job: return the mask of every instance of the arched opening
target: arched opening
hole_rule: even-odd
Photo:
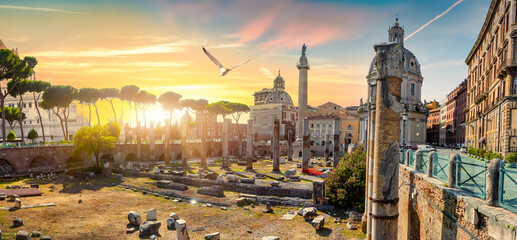
[[[350,144],[352,143],[352,134],[349,133],[347,136],[347,143]]]
[[[5,159],[0,159],[0,175],[2,176],[13,175],[15,171],[12,165]]]
[[[30,168],[31,172],[44,172],[51,171],[52,169],[52,163],[45,158],[43,157],[36,157],[31,161]]]
[[[130,161],[133,162],[138,161],[137,155],[134,153],[130,153],[126,156],[125,160],[126,162]]]
[[[164,162],[165,160],[165,153],[162,153],[159,158],[159,162]]]
[[[181,160],[182,158],[182,152],[178,152],[176,156],[176,159]]]

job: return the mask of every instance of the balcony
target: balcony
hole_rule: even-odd
[[[497,71],[498,77],[504,75],[503,73],[506,69],[510,70],[514,68],[517,68],[517,58],[507,58],[509,59],[504,59],[500,65],[498,66]]]
[[[487,93],[482,93],[484,94],[480,94],[474,98],[476,99],[474,100],[475,104],[478,104],[483,100],[487,98]]]

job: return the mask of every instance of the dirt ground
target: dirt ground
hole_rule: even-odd
[[[204,198],[208,201],[230,203],[232,204],[226,211],[216,207],[208,207],[187,202],[176,203],[169,199],[144,194],[121,188],[115,185],[122,183],[152,188],[152,179],[138,178],[127,178],[121,179],[96,176],[89,180],[70,180],[63,178],[49,182],[40,182],[40,189],[45,193],[41,196],[22,198],[22,205],[54,203],[58,206],[13,210],[0,210],[0,226],[4,239],[15,239],[14,234],[21,230],[30,232],[35,231],[41,231],[43,235],[48,235],[57,240],[66,239],[74,240],[85,239],[139,239],[138,232],[126,234],[128,212],[133,210],[139,213],[144,221],[147,210],[154,208],[158,211],[158,219],[162,224],[160,229],[161,239],[176,239],[176,231],[167,231],[166,220],[170,213],[174,212],[187,221],[188,230],[191,239],[204,239],[205,234],[216,232],[221,232],[221,239],[261,239],[265,236],[272,235],[277,236],[281,239],[361,239],[365,237],[359,230],[350,231],[346,227],[346,223],[334,223],[334,217],[321,212],[325,217],[325,229],[316,232],[309,223],[304,221],[299,215],[292,220],[281,220],[282,216],[288,211],[296,211],[296,208],[280,207],[273,207],[274,214],[261,213],[265,206],[261,205],[255,207],[251,207],[247,210],[234,204],[237,193],[231,192],[225,192],[226,198],[219,198],[196,195],[194,188],[182,193]],[[33,182],[29,179],[25,179],[15,182],[0,182],[0,188],[4,188],[8,184],[14,185],[19,184],[28,185]],[[11,228],[14,216],[23,218],[24,226],[17,228]],[[12,202],[0,201],[0,207],[6,207],[15,206]],[[203,231],[193,232],[194,228],[205,227]]]

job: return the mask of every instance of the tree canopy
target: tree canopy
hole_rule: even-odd
[[[20,112],[20,109],[16,107],[4,107],[4,109],[6,120],[12,130],[20,120],[21,119],[26,119],[26,115],[22,112]]]
[[[173,111],[177,108],[179,107],[179,100],[180,100],[182,96],[181,95],[171,91],[168,91],[159,96],[160,97],[156,100],[161,104],[162,109],[163,109],[166,111],[172,112]]]
[[[100,168],[99,158],[100,152],[110,152],[115,148],[116,138],[112,136],[108,130],[108,127],[99,125],[97,125],[90,127],[81,127],[74,136],[73,140],[75,147],[73,151],[73,156],[77,158],[80,154],[85,153],[89,156],[95,155],[96,162],[96,166]]]
[[[78,93],[77,89],[71,86],[66,85],[54,85],[45,90],[42,97],[43,101],[44,101],[51,106],[57,108],[68,108],[72,101],[76,99]]]
[[[27,136],[27,139],[33,140],[37,138],[38,137],[38,133],[37,132],[33,127],[29,132]]]

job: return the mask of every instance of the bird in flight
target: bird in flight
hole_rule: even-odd
[[[212,55],[204,48],[204,45],[202,48],[204,52],[212,62],[213,62],[219,67],[221,72],[221,76],[225,76],[228,72],[250,61],[250,59],[246,60],[246,61],[239,64],[230,68],[226,68]]]

